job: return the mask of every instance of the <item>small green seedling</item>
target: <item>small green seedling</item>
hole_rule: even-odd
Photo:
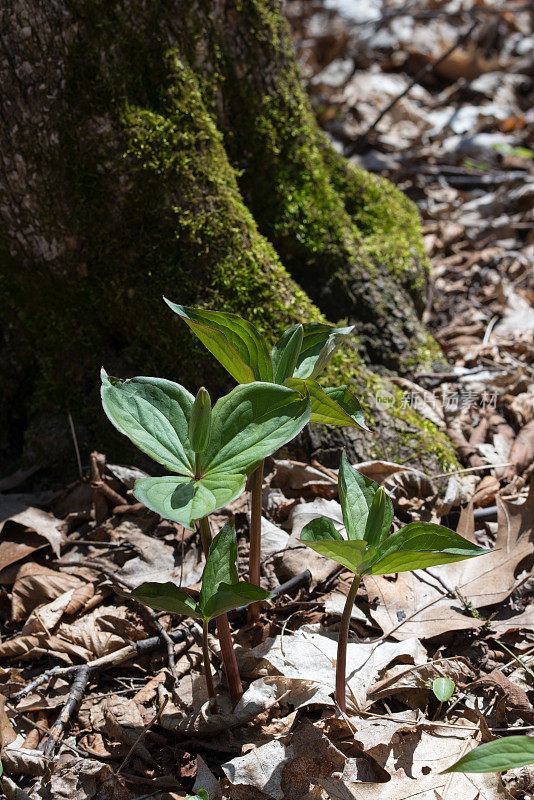
[[[193,795],[186,795],[185,800],[209,800],[209,796],[207,791],[203,789],[199,789],[197,794]]]
[[[488,551],[465,539],[452,530],[437,524],[418,522],[412,523],[388,536],[393,518],[393,506],[384,489],[351,467],[343,453],[338,479],[339,498],[348,539],[344,539],[334,525],[333,520],[324,517],[313,520],[304,527],[301,534],[301,541],[318,553],[331,559],[355,573],[354,579],[344,609],[339,633],[336,672],[336,701],[341,711],[346,712],[345,688],[346,652],[351,613],[361,577],[365,575],[380,575],[413,570],[457,561],[484,554]]]
[[[337,328],[320,323],[296,324],[286,330],[270,352],[264,338],[253,324],[234,314],[181,306],[165,299],[170,308],[184,320],[192,331],[239,384],[249,384],[256,381],[273,383],[291,388],[311,398],[311,421],[336,426],[357,426],[368,431],[359,402],[346,386],[323,388],[315,380],[325,368],[344,337],[351,333],[353,326]],[[249,570],[250,580],[258,586],[260,580],[261,528],[263,461],[252,477]],[[257,619],[258,609],[254,604],[251,608],[251,620]]]
[[[218,401],[212,409],[209,394],[202,387],[195,398],[181,385],[164,379],[141,377],[125,380],[111,378],[102,370],[102,400],[104,409],[112,424],[143,451],[175,474],[136,480],[133,495],[148,508],[192,530],[198,521],[205,557],[210,552],[211,536],[208,514],[229,503],[244,491],[247,475],[254,471],[264,458],[296,436],[310,419],[311,409],[310,398],[287,387],[261,382],[238,386]],[[227,618],[224,614],[218,617],[217,628],[232,700],[236,704],[243,693]]]
[[[188,616],[202,621],[203,629],[203,653],[205,677],[209,697],[213,699],[214,706],[216,710],[215,694],[209,661],[208,638],[208,624],[211,619],[217,618],[236,608],[267,599],[270,593],[248,582],[239,581],[236,565],[237,557],[237,543],[233,521],[227,523],[212,540],[203,573],[201,591],[197,602],[188,594],[172,582],[161,583],[149,582],[144,583],[127,595],[155,609]]]
[[[534,764],[534,737],[523,735],[514,735],[505,738],[497,739],[479,746],[471,751],[443,772],[479,773],[500,772]]]
[[[447,702],[452,696],[456,688],[453,680],[445,677],[435,678],[432,684],[432,690],[435,696],[440,703]]]

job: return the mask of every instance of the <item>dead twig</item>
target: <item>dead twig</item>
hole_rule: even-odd
[[[116,772],[117,778],[126,765],[133,752],[134,752],[151,727],[158,722],[168,702],[168,697],[165,698],[153,719],[147,723],[133,744]]]
[[[368,127],[364,133],[360,134],[356,140],[345,149],[344,156],[349,157],[358,152],[361,142],[373,131],[386,115],[401,99],[407,95],[416,84],[420,83],[423,78],[430,74],[442,63],[461,45],[468,39],[476,28],[480,23],[480,19],[476,19],[466,31],[459,35],[455,42],[435,61],[428,64],[418,71],[402,92],[392,99],[376,118]]]
[[[77,673],[72,685],[68,699],[58,717],[52,726],[48,737],[40,748],[46,757],[52,757],[56,746],[63,734],[66,726],[80,703],[87,687],[91,674],[91,670],[89,664],[83,664],[77,668]]]

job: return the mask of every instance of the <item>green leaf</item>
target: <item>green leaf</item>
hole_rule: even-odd
[[[350,334],[354,326],[337,328],[320,323],[308,323],[303,326],[303,342],[293,377],[314,379],[323,371],[344,336]]]
[[[349,463],[343,451],[338,477],[339,497],[348,539],[361,539],[365,537],[370,510],[376,494],[380,487],[374,482],[354,469]]]
[[[199,604],[204,613],[206,603],[217,591],[221,583],[235,584],[239,580],[236,566],[237,556],[237,544],[234,523],[230,519],[213,539],[211,543],[203,574]]]
[[[435,679],[432,684],[432,690],[436,698],[441,702],[446,702],[451,698],[455,690],[455,682],[449,678],[443,677]]]
[[[272,360],[274,371],[274,382],[278,384],[283,384],[286,379],[292,376],[296,366],[303,339],[303,328],[302,324],[298,324],[287,329],[277,342],[272,351]]]
[[[261,601],[270,597],[270,593],[263,589],[245,581],[240,581],[232,584],[224,583],[219,584],[217,592],[210,597],[203,609],[205,617],[210,619],[221,615],[234,609],[249,605],[251,603]]]
[[[173,303],[164,297],[168,306],[184,320],[190,328],[228,372],[240,383],[248,383],[256,380],[269,382],[273,380],[273,370],[270,356],[262,336],[252,324],[235,314],[192,308]]]
[[[377,550],[376,555],[369,565],[367,572],[371,574],[387,574],[406,571],[455,562],[490,552],[465,539],[455,532],[445,527],[431,523],[415,522],[406,526],[386,539]]]
[[[186,795],[185,800],[209,800],[209,796],[207,791],[203,789],[199,789],[197,794],[193,795]]]
[[[323,390],[330,400],[333,400],[351,420],[351,422],[327,423],[330,424],[355,425],[369,432],[372,430],[367,426],[361,406],[359,401],[347,387],[343,385],[338,387],[328,387]],[[312,422],[313,420],[313,409],[312,407]]]
[[[155,609],[202,619],[202,614],[200,609],[195,602],[187,593],[171,582],[160,583],[156,582],[145,582],[129,593],[120,593],[125,597],[134,599],[154,609]]]
[[[394,513],[392,504],[384,489],[380,487],[374,497],[369,513],[363,539],[376,548],[386,538],[392,523]]]
[[[216,403],[213,409],[210,443],[201,457],[201,466],[203,474],[235,473],[240,472],[249,474],[266,457],[295,437],[310,419],[311,409],[310,399],[286,387],[270,383],[257,382],[238,386]]]
[[[137,377],[130,380],[111,380],[103,369],[101,394],[104,410],[113,425],[143,451],[162,465],[179,474],[192,475],[194,470],[195,456],[188,439],[188,427],[194,400],[193,396],[182,386],[167,380],[157,378]]]
[[[515,735],[485,743],[474,749],[461,758],[444,772],[480,773],[493,772],[498,772],[521,767],[534,763],[534,738],[524,735]]]
[[[302,393],[307,389],[311,398],[311,422],[336,426],[357,426],[369,430],[363,420],[363,414],[357,400],[345,387],[341,387],[340,391],[333,389],[323,389],[317,382],[310,379],[294,378],[285,378],[284,385]],[[347,409],[357,412],[353,415],[346,410],[335,398],[336,396],[346,401]],[[349,401],[345,395],[349,397]]]
[[[300,540],[316,552],[323,556],[333,560],[358,574],[362,574],[367,562],[374,554],[374,549],[369,547],[365,541],[361,540],[346,541],[336,529],[332,521],[328,518],[322,517],[310,522],[302,530]]]
[[[134,487],[134,496],[147,507],[164,517],[179,523],[189,530],[193,530],[195,521],[226,505],[241,494],[245,490],[246,475],[225,473],[221,471],[214,475],[207,475],[196,482],[193,478],[168,476],[138,479]]]

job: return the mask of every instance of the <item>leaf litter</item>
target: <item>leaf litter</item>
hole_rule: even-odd
[[[263,609],[260,624],[235,635],[246,692],[232,712],[215,639],[210,638],[221,713],[210,714],[201,673],[199,630],[170,614],[150,614],[115,593],[151,580],[173,580],[197,597],[204,562],[197,536],[135,503],[130,491],[140,471],[93,454],[90,476],[55,495],[17,493],[24,475],[3,482],[0,503],[1,642],[0,725],[6,796],[20,798],[132,799],[147,795],[170,800],[205,788],[213,798],[331,798],[444,800],[533,796],[533,774],[528,768],[498,775],[442,775],[441,771],[478,744],[507,731],[532,733],[534,622],[532,565],[534,529],[534,346],[531,218],[533,161],[529,138],[533,124],[528,50],[533,41],[524,5],[425,3],[415,12],[400,3],[287,0],[286,6],[301,67],[319,120],[338,148],[361,166],[394,179],[419,205],[432,272],[429,301],[423,315],[449,362],[448,372],[407,375],[396,379],[406,401],[452,437],[462,469],[448,475],[425,475],[410,465],[384,460],[353,465],[385,488],[394,505],[396,527],[414,521],[443,521],[493,551],[481,561],[388,576],[366,576],[354,603],[348,663],[348,716],[338,714],[332,697],[336,633],[347,589],[345,571],[297,542],[303,526],[313,518],[328,515],[343,530],[334,470],[289,459],[270,459],[264,482],[263,581],[270,590],[297,581]],[[216,530],[235,512],[241,557],[248,551],[247,496],[217,514]],[[476,16],[480,22],[448,58],[413,83],[421,68],[439,60]],[[436,678],[450,678],[456,686],[451,699],[440,706],[430,687]],[[174,675],[162,631],[173,637]],[[54,729],[57,734],[51,753],[46,748]]]

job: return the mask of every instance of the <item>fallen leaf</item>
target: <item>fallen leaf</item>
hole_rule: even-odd
[[[312,681],[319,685],[327,692],[333,692],[335,683],[335,667],[337,655],[337,635],[317,625],[309,625],[300,628],[292,633],[268,639],[252,651],[254,657],[267,663],[282,675]],[[349,642],[347,648],[347,702],[358,708],[365,708],[368,703],[367,693],[384,671],[396,661],[414,664],[423,664],[427,659],[426,650],[416,638],[399,643],[383,642],[375,644]]]

